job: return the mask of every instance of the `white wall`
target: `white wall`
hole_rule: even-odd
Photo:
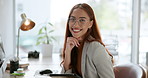
[[[13,9],[14,5],[13,7],[14,4],[13,4],[15,0],[0,0],[0,33],[2,37],[3,42],[5,51],[6,53],[6,57],[12,57],[13,54],[14,56],[15,50],[15,34],[14,36],[15,32],[13,31],[15,30],[14,26],[15,28],[14,23],[14,15],[13,17],[14,13]]]

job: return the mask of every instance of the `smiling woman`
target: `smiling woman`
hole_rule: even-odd
[[[136,51],[131,51],[131,47],[134,45],[131,45],[131,41],[135,40],[131,40],[134,33],[132,35],[131,31],[133,27],[134,30],[135,26],[135,24],[132,28],[132,18],[131,18],[134,13],[139,13],[141,12],[141,18],[140,23],[141,21],[140,32],[140,45],[135,45],[140,47],[139,52],[140,50],[139,55],[137,55],[136,59],[139,58],[139,63],[145,64],[146,60],[146,54],[148,51],[147,45],[148,33],[147,28],[148,30],[147,22],[148,24],[148,13],[147,6],[148,0],[134,0],[136,1],[142,1],[138,3],[141,4],[138,8],[135,8],[138,5],[134,5],[136,6],[132,8],[133,0],[71,0],[20,0],[16,0],[12,1],[6,0],[0,0],[0,31],[3,37],[5,52],[8,57],[15,54],[16,43],[17,33],[18,26],[20,26],[20,19],[21,21],[20,15],[21,13],[25,13],[36,22],[36,25],[34,29],[30,31],[26,32],[19,32],[21,33],[20,42],[21,53],[20,54],[24,55],[23,52],[26,53],[31,50],[32,50],[36,49],[37,51],[41,51],[41,47],[35,46],[36,41],[37,37],[37,32],[41,27],[41,23],[49,21],[56,27],[55,32],[50,36],[55,36],[59,42],[53,42],[54,44],[53,52],[59,52],[59,49],[63,48],[64,41],[65,25],[70,24],[69,25],[70,31],[68,32],[72,32],[71,37],[74,35],[77,39],[73,38],[73,40],[75,40],[72,44],[79,46],[78,41],[81,46],[81,39],[84,39],[79,37],[84,34],[81,32],[85,30],[86,29],[83,29],[83,25],[90,25],[82,22],[87,21],[88,24],[92,21],[88,19],[90,18],[79,18],[79,16],[74,15],[70,17],[67,18],[69,11],[72,7],[75,4],[83,2],[87,3],[92,6],[96,15],[97,22],[100,28],[100,32],[103,36],[105,40],[106,39],[110,40],[112,39],[104,36],[117,36],[116,40],[120,43],[118,43],[117,53],[118,51],[117,55],[113,57],[117,57],[117,61],[115,58],[115,64],[122,63],[129,63],[131,59],[132,60],[131,56],[131,52],[135,52]],[[141,8],[140,12],[139,11],[135,12],[132,11],[133,8],[136,10],[139,8]],[[106,46],[110,46],[110,45],[111,44],[107,43],[105,48],[109,48]],[[111,46],[111,51],[114,47],[113,48]],[[81,33],[80,35],[77,33]],[[25,48],[25,50],[21,50]],[[133,57],[135,57],[134,54]],[[66,23],[67,20],[67,24]]]
[[[87,30],[91,28],[93,23],[93,20],[90,19],[88,15],[84,10],[80,9],[75,9],[69,18],[69,29],[71,33],[73,36],[74,37],[78,39],[83,39],[82,36],[84,36],[87,31]],[[82,15],[84,16],[81,16]]]
[[[96,20],[94,12],[90,5],[89,5],[85,3],[76,4],[73,8],[72,8],[68,17],[68,22],[67,20],[65,39],[63,53],[63,60],[61,64],[63,65],[62,73],[74,73],[78,75],[83,78],[114,78],[113,65],[113,57],[108,51],[105,47],[104,43],[102,41],[101,35]]]
[[[109,36],[113,36],[114,35],[118,37],[117,40],[119,42],[118,47],[116,50],[118,55],[114,56],[117,57],[121,56],[120,57],[120,59],[116,58],[115,57],[115,62],[118,63],[122,63],[123,59],[126,63],[129,62],[130,62],[131,48],[131,24],[132,18],[131,20],[132,14],[132,0],[112,0],[114,1],[106,0],[72,0],[74,1],[66,0],[42,0],[44,1],[37,0],[39,1],[31,0],[15,0],[15,4],[16,6],[15,10],[16,20],[16,26],[19,26],[20,22],[20,18],[17,17],[23,12],[24,12],[31,18],[36,22],[36,27],[31,31],[25,32],[21,32],[21,36],[20,38],[24,40],[21,40],[21,47],[25,46],[26,48],[27,49],[21,52],[28,52],[28,51],[36,49],[36,50],[41,51],[41,49],[39,46],[35,46],[36,41],[37,37],[37,32],[41,27],[40,23],[41,25],[43,22],[47,22],[50,21],[55,27],[55,31],[50,35],[53,36],[58,40],[54,42],[53,43],[53,52],[59,52],[60,49],[63,48],[64,41],[64,37],[66,21],[69,20],[69,24],[80,25],[85,21],[87,22],[86,24],[91,21],[87,18],[82,18],[74,17],[72,16],[67,19],[66,17],[68,16],[69,12],[69,11],[75,4],[80,3],[87,3],[92,6],[96,15],[97,23],[98,23],[100,27],[100,31],[103,37]],[[79,28],[75,27],[71,29],[73,32],[74,33],[81,33],[78,31],[82,31],[81,28]],[[102,39],[106,39],[110,40],[110,38],[107,37]],[[144,14],[145,17],[143,18],[146,18],[146,10]],[[144,0],[143,4],[144,4],[148,1]],[[110,46],[109,43],[108,43],[104,45]],[[35,2],[37,3],[32,6],[33,5],[31,4]],[[141,51],[145,50],[143,46]],[[148,28],[145,25],[144,29]],[[141,53],[143,57],[143,55],[145,54]],[[29,39],[29,43],[25,43],[28,42]],[[147,21],[143,22],[146,23],[146,22]],[[114,48],[115,47],[111,48],[114,49]]]

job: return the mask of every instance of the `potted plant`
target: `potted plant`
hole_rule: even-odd
[[[52,44],[53,41],[56,40],[52,35],[51,37],[51,33],[54,32],[53,25],[49,22],[47,23],[46,24],[42,26],[43,27],[39,29],[37,40],[36,45],[41,45],[42,49],[41,49],[43,57],[44,56],[51,56],[52,54],[53,45]]]

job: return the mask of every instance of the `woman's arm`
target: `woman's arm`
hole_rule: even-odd
[[[77,39],[73,37],[68,37],[67,39],[65,52],[65,56],[63,65],[65,70],[65,71],[71,68],[70,66],[71,62],[71,52],[75,45],[77,47],[80,45]]]
[[[71,57],[71,50],[67,49],[65,51],[65,56],[63,65],[65,70],[66,70],[70,69]]]

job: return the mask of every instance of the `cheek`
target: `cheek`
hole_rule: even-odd
[[[72,30],[69,26],[69,31],[72,32]]]
[[[88,29],[89,28],[83,28],[83,34],[87,33]]]
[[[89,26],[84,26],[83,29],[86,33],[89,28]]]

